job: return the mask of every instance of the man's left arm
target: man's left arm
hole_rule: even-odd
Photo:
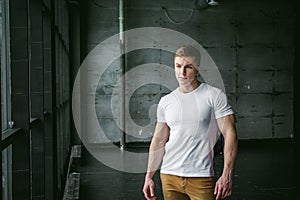
[[[232,193],[232,180],[234,165],[236,159],[238,148],[238,141],[235,126],[235,119],[233,114],[218,118],[217,120],[218,126],[220,130],[224,137],[224,161],[223,172],[222,174],[216,183],[214,194],[216,195],[216,200],[222,199],[227,197],[231,195]]]

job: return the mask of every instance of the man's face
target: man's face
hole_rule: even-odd
[[[197,81],[197,76],[198,72],[194,63],[194,57],[184,56],[182,57],[175,57],[174,61],[175,65],[175,71],[176,77],[179,83],[179,85],[185,86],[190,85],[194,82]]]

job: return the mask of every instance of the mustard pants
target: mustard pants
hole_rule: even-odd
[[[213,177],[182,177],[173,175],[165,174],[160,174],[163,190],[163,192],[164,200],[215,200],[214,189],[214,182]]]

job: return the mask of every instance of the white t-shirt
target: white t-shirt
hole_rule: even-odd
[[[165,146],[165,152],[160,172],[164,174],[169,174],[186,177],[211,177],[214,175],[213,168],[213,158],[214,154],[213,150],[218,138],[218,128],[216,119],[233,113],[231,106],[228,104],[226,96],[221,90],[202,82],[199,87],[189,93],[181,93],[178,88],[169,94],[161,98],[157,111],[157,122],[164,122],[170,127],[170,134],[169,139]]]

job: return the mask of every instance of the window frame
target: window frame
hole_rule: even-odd
[[[11,73],[10,68],[11,64],[10,55],[10,39],[9,18],[9,0],[2,0],[1,3],[1,16],[2,20],[1,25],[1,76],[1,83],[5,83],[6,84],[1,84],[1,107],[2,113],[1,112],[2,118],[2,137],[5,130],[13,127],[13,123],[11,119]]]
[[[11,73],[10,44],[10,33],[9,10],[9,0],[0,0],[1,24],[0,23],[1,29],[1,58],[0,56],[1,64],[1,129],[0,142],[1,152],[0,156],[1,160],[1,182],[0,180],[2,193],[1,195],[1,199],[10,200],[12,199],[12,145],[11,137],[16,130],[12,130],[13,124],[11,117]]]

